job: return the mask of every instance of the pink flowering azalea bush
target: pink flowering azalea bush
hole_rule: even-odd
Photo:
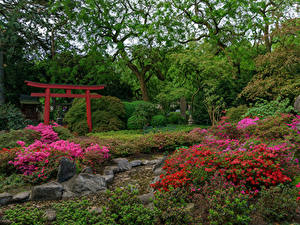
[[[54,125],[46,125],[42,123],[40,123],[40,124],[36,126],[30,125],[25,128],[26,129],[34,130],[40,133],[41,135],[41,139],[39,140],[43,143],[51,143],[55,141],[59,140],[58,134],[53,130],[53,126],[59,126],[58,124],[54,123]]]
[[[245,118],[238,122],[237,127],[237,129],[244,129],[248,127],[248,126],[257,125],[257,122],[255,122],[259,120],[259,118],[257,117],[253,119],[249,118]]]

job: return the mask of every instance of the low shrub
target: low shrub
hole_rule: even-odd
[[[127,120],[134,114],[136,107],[138,104],[135,103],[138,102],[143,102],[141,101],[137,101],[133,102],[123,102],[126,114],[126,120]]]
[[[246,117],[255,117],[264,118],[268,116],[272,116],[279,115],[282,113],[290,113],[293,111],[293,107],[290,103],[290,101],[287,97],[286,99],[281,99],[281,97],[276,98],[278,99],[272,101],[268,101],[263,99],[258,99],[258,101],[253,105],[255,106],[250,107],[244,115]]]
[[[152,117],[155,115],[156,115],[160,112],[159,111],[156,105],[150,102],[142,101],[133,102],[133,104],[137,105],[135,107],[135,112],[132,114],[139,117],[143,117],[147,119],[148,122],[150,122]]]
[[[6,133],[4,133],[0,134],[0,150],[3,148],[13,148],[19,146],[17,143],[17,141],[23,141],[29,144],[33,143],[36,140],[40,139],[41,135],[40,136],[39,132],[31,130],[24,129],[22,130],[12,130]]]
[[[186,119],[182,116],[180,112],[170,112],[167,118],[168,125],[169,124],[186,124]]]
[[[298,192],[297,188],[295,186],[285,185],[279,185],[279,186],[268,188],[270,189],[263,188],[261,192],[258,200],[255,206],[255,213],[259,215],[266,221],[273,224],[273,223],[287,221],[291,221],[295,218],[296,214],[296,210],[298,206],[297,200]]]
[[[13,129],[14,130],[23,129],[27,124],[27,123],[23,115],[20,110],[15,106],[11,104],[1,104],[0,107],[0,130],[9,130]]]
[[[109,96],[104,96],[99,99],[91,99],[91,107],[93,128],[95,132],[112,130],[116,130],[123,129],[125,126],[124,122],[126,115],[123,103],[118,98]],[[72,106],[66,114],[64,119],[67,123],[70,130],[79,134],[79,135],[83,135],[88,132],[86,118],[86,106],[85,99],[77,99],[73,102]]]
[[[24,186],[25,184],[24,180],[22,175],[18,174],[14,174],[7,176],[9,175],[1,176],[0,174],[0,192],[7,192],[5,191],[16,189],[16,188]]]
[[[143,129],[145,125],[149,124],[148,123],[148,119],[147,121],[146,117],[134,115],[130,117],[127,122],[127,128],[133,130],[139,129]]]
[[[63,140],[67,140],[73,138],[74,138],[74,136],[70,131],[70,130],[62,126],[55,126],[57,127],[53,127],[54,132],[56,132],[59,138],[59,139]]]
[[[1,150],[0,151],[0,174],[2,175],[9,176],[16,172],[16,168],[12,165],[9,162],[14,160],[18,151],[20,151],[20,148],[16,147],[14,148],[8,149],[4,148]]]
[[[167,120],[165,116],[163,115],[156,115],[152,117],[151,121],[151,125],[155,127],[159,127],[166,126],[167,122]]]
[[[242,119],[243,119],[244,114],[246,114],[248,110],[248,107],[245,105],[240,105],[240,106],[229,108],[226,113],[226,117],[228,117],[230,122],[237,122],[241,120]]]

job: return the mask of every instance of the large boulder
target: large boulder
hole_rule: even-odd
[[[76,176],[71,179],[66,183],[65,184],[66,188],[72,192],[78,195],[87,195],[85,194],[95,193],[101,190],[105,190],[107,186],[105,179],[105,178],[98,174],[94,175],[92,174],[82,173],[77,176]]]
[[[33,187],[31,195],[31,199],[33,200],[37,200],[41,201],[46,200],[58,200],[62,198],[63,191],[64,189],[62,185],[62,184],[55,182],[51,182],[49,183]]]
[[[22,192],[17,194],[13,196],[12,201],[15,203],[20,203],[28,201],[30,197],[30,191],[24,191],[26,192]]]
[[[132,166],[126,158],[115,158],[117,159],[113,159],[113,163],[114,161],[118,166],[120,172],[125,171],[132,169]]]
[[[64,157],[60,160],[60,164],[58,169],[57,180],[60,184],[61,183],[68,180],[73,177],[76,173],[76,167],[74,162],[67,158]]]
[[[296,112],[300,112],[300,94],[296,99],[294,104],[294,108]]]
[[[0,206],[5,205],[11,202],[11,201],[13,197],[10,193],[4,192],[6,193],[1,193],[0,196]]]

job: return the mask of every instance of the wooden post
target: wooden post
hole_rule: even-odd
[[[89,129],[89,132],[92,132],[92,126],[91,113],[91,109],[90,94],[90,90],[86,90],[86,107],[87,117],[87,121]]]
[[[50,88],[46,88],[45,93],[45,99],[44,114],[44,124],[49,125],[50,108]]]
[[[3,60],[3,51],[0,50],[0,104],[4,104],[4,75]]]

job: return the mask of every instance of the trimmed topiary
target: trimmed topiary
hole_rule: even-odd
[[[170,124],[186,124],[186,119],[182,116],[180,112],[173,112],[169,113],[169,115],[167,119],[167,122]]]
[[[115,97],[108,96],[104,96],[99,99],[91,99],[91,111],[92,117],[93,131],[100,132],[100,131],[117,130],[123,129],[125,126],[124,121],[126,116],[125,112],[124,105],[121,100]],[[66,114],[64,119],[67,123],[70,130],[77,133],[81,135],[88,133],[88,128],[86,120],[86,106],[85,99],[77,99],[73,102],[72,106]]]
[[[54,133],[55,131],[58,135],[59,139],[63,140],[67,140],[73,138],[74,138],[74,136],[70,131],[70,130],[62,126],[56,126],[58,127],[53,126]]]
[[[152,126],[157,127],[166,126],[167,122],[167,120],[165,116],[163,115],[156,115],[152,117],[151,124]]]
[[[229,108],[226,113],[226,117],[228,117],[229,121],[233,122],[237,122],[241,120],[242,119],[244,114],[248,111],[248,107],[245,105],[239,105],[241,106]]]
[[[127,124],[127,128],[133,130],[139,129],[143,129],[146,124],[147,126],[148,121],[145,117],[139,116],[133,115],[135,116],[132,116],[128,119]]]
[[[15,106],[11,104],[2,104],[4,105],[0,105],[0,130],[9,130],[11,129],[16,130],[24,128],[26,125],[26,121],[23,115],[20,110]]]
[[[11,131],[6,133],[0,134],[0,150],[3,148],[10,148],[19,147],[19,145],[15,142],[19,141],[23,141],[27,144],[31,144],[37,139],[38,141],[41,137],[40,135],[37,131],[26,129],[22,129],[24,130],[11,130]]]

